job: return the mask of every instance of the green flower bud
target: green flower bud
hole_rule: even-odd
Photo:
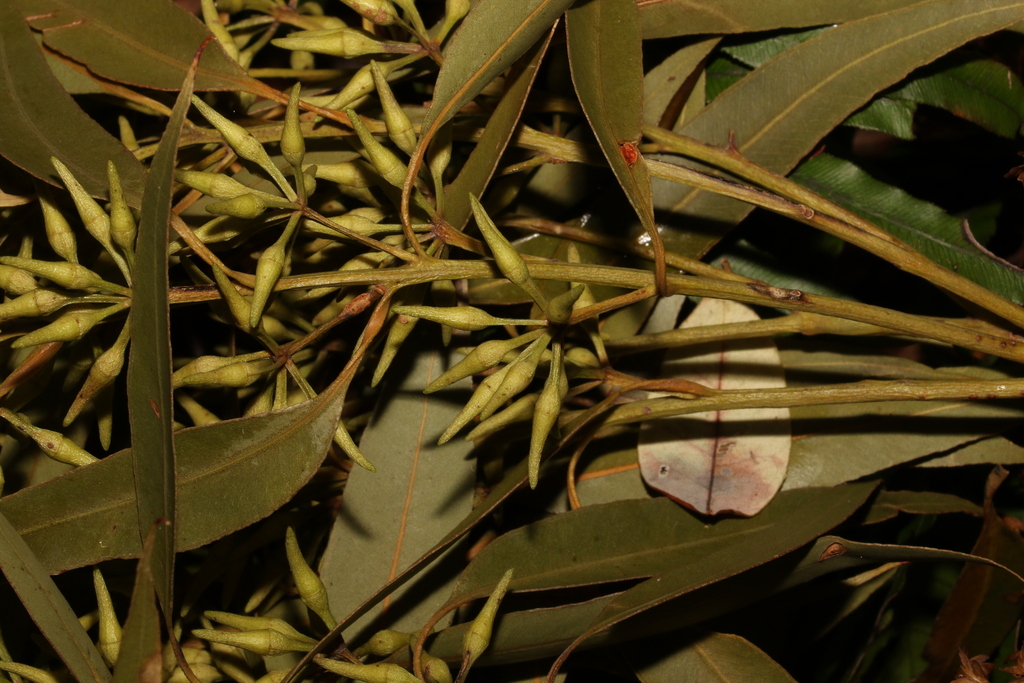
[[[334,436],[334,442],[342,449],[345,454],[357,464],[371,472],[376,472],[375,467],[362,453],[350,435],[343,422],[340,420]]]
[[[584,285],[580,284],[567,291],[551,299],[548,304],[546,311],[549,321],[558,324],[564,324],[569,320],[575,303],[584,292]]]
[[[303,158],[305,153],[305,145],[300,126],[299,117],[299,107],[301,83],[296,83],[291,92],[287,107],[280,145],[281,152],[297,174],[301,171]]]
[[[55,253],[66,261],[77,264],[77,242],[72,228],[54,202],[50,190],[40,183],[38,195],[44,220],[44,226],[48,242]]]
[[[318,654],[314,659],[315,663],[330,671],[349,678],[366,683],[422,683],[419,679],[397,664],[384,663],[370,664],[359,664],[329,659]]]
[[[370,655],[380,657],[387,657],[409,645],[411,639],[410,634],[386,629],[377,632],[364,644],[352,653],[358,658]]]
[[[10,265],[0,265],[0,289],[13,296],[19,296],[28,293],[39,286],[32,275],[24,270]]]
[[[251,361],[267,359],[269,354],[266,351],[240,355],[224,357],[211,355],[198,357],[177,370],[172,375],[172,386],[176,388],[182,383],[187,376],[215,371],[231,365],[246,363]]]
[[[266,360],[247,363],[235,363],[216,370],[187,375],[181,378],[180,383],[174,381],[172,375],[172,384],[173,388],[186,387],[209,388],[240,388],[248,386],[254,383],[273,369],[275,365],[273,361]]]
[[[271,630],[298,641],[305,641],[315,645],[315,640],[297,630],[284,620],[278,618],[245,616],[224,612],[208,610],[204,612],[204,616],[213,621],[242,631],[261,630]]]
[[[231,199],[211,203],[206,206],[206,212],[215,215],[225,215],[248,220],[257,218],[268,208],[265,200],[257,195],[251,193],[238,196]]]
[[[201,5],[204,22],[229,57],[235,62],[239,62],[239,52],[234,40],[224,25],[220,20],[219,14],[213,0],[201,0]]]
[[[229,199],[254,192],[254,191],[225,174],[178,169],[174,173],[175,180],[184,184],[209,196],[222,199]]]
[[[393,318],[387,338],[381,351],[381,356],[371,381],[371,386],[375,387],[380,381],[395,357],[402,344],[412,332],[419,319],[408,315],[397,313]],[[422,288],[417,288],[419,294],[409,297],[413,301],[423,301]]]
[[[446,308],[441,308],[425,306],[398,306],[393,309],[396,314],[401,314],[424,319],[443,324],[462,330],[471,331],[478,331],[490,326],[501,325],[545,325],[546,321],[540,320],[499,318],[492,316],[481,309],[469,306],[462,306]]]
[[[529,385],[533,378],[544,351],[551,337],[546,334],[532,343],[528,348],[509,364],[509,371],[501,385],[481,410],[480,415],[482,419],[488,418],[509,399],[521,392]]]
[[[190,667],[197,680],[201,683],[214,683],[223,679],[224,677],[221,671],[211,664],[201,663],[191,664]],[[190,681],[181,669],[176,667],[170,676],[166,679],[165,683],[190,683]]]
[[[378,63],[371,61],[370,68],[382,107],[385,121],[390,139],[401,149],[409,155],[413,154],[417,145],[417,137],[411,122],[392,92],[384,74]]]
[[[351,187],[372,187],[378,184],[380,176],[370,165],[362,160],[331,164],[318,165],[315,177]]]
[[[439,42],[444,40],[456,23],[468,14],[470,7],[470,0],[446,0],[445,9],[445,14],[443,22],[437,38]]]
[[[137,232],[136,223],[128,205],[124,198],[121,184],[116,167],[112,161],[108,161],[107,169],[110,199],[110,221],[111,235],[113,242],[127,254],[134,255],[135,241]]]
[[[36,427],[23,417],[4,408],[0,408],[0,417],[6,420],[16,429],[34,441],[47,456],[57,461],[72,465],[79,466],[87,465],[99,460],[78,446],[58,432]]]
[[[530,274],[525,261],[516,249],[500,232],[476,197],[471,194],[470,199],[472,209],[481,233],[491,250],[493,256],[498,267],[508,280],[521,288],[540,306],[542,310],[546,310],[547,302],[536,283]]]
[[[395,187],[401,188],[404,182],[408,167],[392,152],[375,139],[365,126],[358,114],[352,109],[344,110],[352,123],[353,128],[362,143],[366,157],[386,182]]]
[[[271,176],[274,181],[285,194],[289,201],[293,201],[297,198],[294,191],[290,186],[283,175],[270,158],[265,149],[255,136],[246,129],[222,116],[196,96],[192,96],[192,102],[208,122],[216,128],[221,134],[227,143],[240,157],[256,164]]]
[[[129,121],[125,116],[119,114],[118,119],[119,134],[122,144],[130,151],[137,151],[140,147]]]
[[[368,64],[355,72],[346,84],[344,88],[325,105],[328,109],[339,109],[352,105],[358,99],[367,95],[374,90],[374,82],[370,68]]]
[[[478,414],[501,384],[509,371],[510,365],[507,365],[484,379],[477,388],[467,403],[438,440],[438,445],[442,445],[448,441],[464,426],[474,417]]]
[[[66,681],[47,671],[19,663],[4,661],[0,660],[0,671],[5,671],[22,677],[33,683],[66,683]]]
[[[213,264],[211,268],[217,285],[224,301],[227,306],[236,325],[243,329],[247,329],[251,306],[247,300],[241,295],[225,274],[217,265]]]
[[[432,393],[450,384],[493,367],[503,360],[507,353],[533,341],[543,334],[545,330],[539,329],[508,340],[491,340],[483,343],[469,352],[460,362],[450,368],[424,389],[425,394]]]
[[[54,322],[26,334],[12,343],[12,348],[18,349],[56,341],[73,341],[81,338],[91,330],[94,326],[107,317],[125,308],[126,304],[115,304],[102,309],[83,309],[71,311],[60,316]]]
[[[291,217],[285,229],[279,239],[262,253],[257,262],[254,289],[250,305],[249,324],[252,329],[257,329],[265,306],[289,259],[288,248],[302,214],[296,211]]]
[[[103,657],[108,666],[113,667],[117,661],[122,637],[122,629],[116,615],[110,595],[102,575],[98,568],[93,568],[93,575],[94,589],[97,597],[99,620],[99,631],[98,646]]]
[[[371,22],[378,25],[389,25],[395,23],[399,18],[392,4],[389,0],[342,0],[343,3]]]
[[[450,670],[447,664],[444,660],[433,656],[424,650],[421,656],[421,665],[425,683],[452,683],[452,678]]]
[[[178,402],[186,412],[195,426],[203,426],[220,422],[220,418],[200,404],[193,398],[182,392],[178,392],[175,397]]]
[[[115,380],[122,370],[124,361],[124,355],[130,336],[130,326],[126,323],[114,344],[97,358],[90,368],[89,373],[82,387],[71,406],[63,422],[63,426],[67,427],[80,413],[83,408],[99,391],[108,386]]]
[[[256,683],[280,683],[287,677],[290,672],[290,669],[281,669],[277,670],[271,671],[257,680]]]
[[[286,533],[286,554],[299,595],[305,605],[320,617],[328,629],[333,629],[337,623],[331,612],[326,590],[320,578],[307,564],[298,545],[295,533],[290,526]]]
[[[452,149],[452,124],[449,122],[442,126],[431,141],[427,154],[427,161],[434,183],[436,193],[441,194],[443,186],[442,177],[451,159]]]
[[[483,653],[489,645],[497,610],[507,590],[513,575],[513,569],[509,569],[504,575],[477,616],[471,624],[464,637],[463,643],[464,663],[464,669],[468,669]]]
[[[275,385],[272,383],[268,383],[253,399],[244,411],[244,417],[250,417],[254,415],[261,414],[271,411],[273,408]]]
[[[300,31],[293,33],[286,37],[272,40],[272,44],[283,49],[298,50],[347,58],[353,58],[369,54],[377,54],[389,52],[383,43],[364,31],[348,27],[344,28]]]
[[[290,68],[296,71],[303,71],[315,69],[316,63],[315,56],[310,52],[303,50],[292,50],[289,55],[289,64]]]
[[[71,173],[69,169],[53,156],[51,162],[70,193],[86,229],[99,243],[112,252],[111,228],[109,218],[102,208],[84,189]]]
[[[268,629],[235,632],[207,629],[192,629],[192,635],[205,640],[241,648],[262,656],[275,656],[291,652],[307,652],[313,647],[311,643],[290,638],[276,631]]]
[[[453,307],[457,305],[457,296],[455,284],[452,280],[442,279],[431,282],[431,297],[434,304],[440,307]],[[443,344],[447,347],[451,342],[454,329],[449,326],[443,325],[441,327]],[[427,226],[429,229],[433,226]]]
[[[555,343],[549,374],[535,406],[528,463],[529,480],[531,488],[535,489],[538,482],[540,465],[543,448],[549,434],[557,421],[562,406],[561,379],[563,372],[563,352],[561,343]]]
[[[565,361],[577,366],[585,368],[601,368],[601,363],[597,356],[588,349],[581,347],[574,347],[565,352]]]
[[[10,301],[0,304],[0,321],[21,318],[44,316],[53,313],[74,300],[73,298],[67,296],[46,288],[37,288]]]
[[[126,295],[130,294],[130,290],[122,286],[104,281],[100,276],[87,268],[76,263],[42,261],[31,259],[15,257],[0,257],[0,264],[15,267],[32,274],[49,280],[60,287],[71,290],[102,290],[117,294]],[[33,289],[37,286],[33,283]]]
[[[529,420],[533,415],[535,406],[540,393],[531,393],[523,396],[506,409],[499,412],[482,421],[468,434],[464,437],[466,441],[474,441],[497,432],[507,426],[515,423]]]

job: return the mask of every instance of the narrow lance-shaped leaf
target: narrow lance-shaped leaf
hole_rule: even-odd
[[[117,664],[114,669],[113,683],[136,683],[140,681],[159,680],[162,673],[162,658],[160,620],[151,563],[155,542],[155,526],[147,536],[136,570],[134,586]]]
[[[1024,4],[1018,0],[927,0],[904,8],[850,22],[831,29],[774,58],[719,96],[680,131],[710,144],[726,145],[732,134],[739,152],[753,161],[777,173],[788,173],[813,147],[818,140],[871,98],[875,93],[905,77],[911,71],[974,38],[991,33],[1022,19]],[[716,223],[711,232],[689,231],[687,235],[666,235],[666,242],[673,250],[692,256],[702,255],[719,240],[724,231],[746,216],[752,207],[737,201],[680,187],[672,187],[655,183],[656,207]]]
[[[50,577],[48,570],[39,560],[5,516],[0,512],[0,569],[36,624],[75,678],[81,683],[91,682],[104,683],[110,680],[110,674],[100,654],[79,622],[77,617]]]
[[[173,416],[168,291],[168,237],[174,169],[179,136],[188,110],[199,59],[206,45],[205,41],[197,52],[183,84],[150,169],[144,195],[135,253],[135,277],[132,290],[132,307],[129,321],[131,338],[128,362],[127,390],[140,544],[156,523],[152,567],[156,591],[165,614],[171,615],[175,547],[176,487],[174,440],[172,434]]]
[[[643,96],[643,70],[639,16],[635,3],[617,0],[589,0],[570,9],[566,14],[566,34],[572,77],[581,105],[612,171],[640,219],[641,224],[657,250],[661,240],[655,221],[651,182],[646,163],[637,147],[642,136]],[[659,284],[664,276],[664,261],[660,258],[657,262]]]
[[[458,230],[464,227],[471,214],[469,195],[481,197],[519,120],[539,67],[554,34],[554,26],[548,33],[521,57],[517,65],[513,67],[504,95],[488,119],[479,141],[454,180],[445,190],[445,219]]]
[[[377,473],[354,469],[346,486],[345,513],[338,516],[322,561],[321,577],[326,585],[332,609],[340,616],[350,613],[380,586],[390,581],[448,532],[471,510],[475,467],[467,457],[473,445],[458,439],[437,447],[437,437],[460,410],[460,403],[468,396],[468,378],[425,397],[421,391],[446,368],[446,354],[430,347],[412,357],[410,365],[398,357],[390,385],[383,393],[378,411],[363,433],[359,447],[377,468]],[[391,597],[379,611],[373,611],[354,625],[362,635],[348,640],[359,644],[366,635],[385,627],[401,631],[414,631],[442,603],[449,589],[444,580],[428,586],[417,583]],[[389,603],[400,600],[403,608],[389,610]],[[357,564],[350,561],[353,555],[361,558]]]
[[[53,75],[15,3],[0,3],[0,128],[5,132],[0,139],[0,154],[35,176],[55,185],[60,184],[50,161],[51,156],[59,158],[92,196],[102,196],[107,194],[107,161],[112,159],[121,173],[126,200],[133,206],[139,206],[144,181],[142,165],[113,137],[82,111]]]
[[[736,513],[744,515],[756,515],[773,497],[785,480],[790,450],[789,409],[770,408],[711,412],[648,422],[641,427],[639,453],[640,470],[647,484],[702,514]],[[688,348],[668,356],[661,376],[688,380],[714,389],[778,388],[786,386],[779,353],[771,339],[748,341],[731,341],[705,346],[699,354]],[[732,301],[704,298],[680,327],[684,329],[713,325],[758,320],[757,315],[747,306]]]
[[[130,11],[104,0],[18,0],[14,3],[30,21],[34,28],[43,32],[43,41],[50,48],[85,65],[93,72],[111,80],[163,90],[179,90],[194,56],[195,47],[212,34],[197,18],[174,3],[162,0],[133,3]],[[238,90],[260,93],[265,88],[225,54],[220,45],[212,45],[203,56],[194,84],[197,90]]]
[[[738,635],[693,630],[635,643],[620,650],[630,664],[641,683],[673,683],[684,680],[697,680],[712,683],[738,683],[756,680],[765,683],[796,683],[786,670],[751,642]]]

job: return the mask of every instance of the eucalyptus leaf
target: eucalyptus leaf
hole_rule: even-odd
[[[964,513],[980,517],[983,513],[981,506],[963,498],[951,494],[932,491],[892,491],[882,490],[873,500],[864,521],[865,525],[894,518],[901,512],[912,514],[931,514]]]
[[[144,169],[124,146],[84,113],[65,91],[48,66],[28,26],[12,3],[0,3],[0,126],[4,131],[0,144],[0,154],[33,175],[55,185],[61,184],[49,159],[56,157],[64,163],[88,192],[98,197],[107,195],[107,161],[112,160],[120,171],[126,199],[133,206],[140,206],[144,180]]]
[[[136,568],[134,586],[117,662],[114,668],[113,683],[135,683],[146,680],[152,675],[152,669],[162,666],[160,615],[157,604],[157,597],[151,563],[156,535],[151,531],[146,540]]]
[[[719,42],[719,38],[708,38],[683,47],[645,74],[643,86],[643,123],[653,125],[662,124],[671,130],[683,109],[684,103],[676,101],[683,88],[691,84],[695,86],[699,74],[703,74],[703,62]],[[665,121],[666,116],[672,121]]]
[[[770,683],[795,683],[794,679],[782,667],[749,641],[738,635],[693,630],[636,644],[623,652],[641,683],[688,683],[692,682],[737,683],[754,680]]]

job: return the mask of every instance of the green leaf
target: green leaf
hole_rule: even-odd
[[[395,378],[382,393],[373,421],[365,428],[359,448],[378,470],[374,473],[361,469],[351,471],[345,491],[344,511],[337,519],[322,561],[321,574],[334,612],[346,615],[428,550],[472,510],[475,475],[474,461],[468,457],[473,445],[459,438],[437,447],[437,438],[457,415],[468,396],[469,378],[428,396],[421,392],[453,362],[420,336],[408,343],[421,352],[399,357],[389,377]],[[442,603],[458,570],[449,566],[444,576],[413,584],[393,595],[390,601],[402,604],[381,616],[381,609],[371,613],[355,625],[362,636],[348,639],[356,643],[383,627],[413,631]],[[459,562],[457,555],[449,554],[438,562]]]
[[[198,19],[169,0],[136,0],[129,8],[102,0],[15,0],[15,4],[36,30],[42,31],[44,43],[53,50],[84,64],[92,71],[108,79],[156,89],[177,90],[181,87],[198,45],[212,35]],[[195,90],[240,90],[260,94],[266,90],[265,86],[246,75],[244,69],[228,57],[215,40],[204,53],[196,79]]]
[[[446,48],[444,65],[439,72],[433,95],[433,103],[427,112],[421,127],[422,135],[427,138],[481,91],[486,85],[523,55],[557,20],[573,0],[523,0],[508,4],[502,0],[480,0],[467,15]]]
[[[979,505],[955,495],[932,491],[890,491],[882,490],[871,503],[864,524],[871,524],[894,518],[901,512],[912,514],[930,514],[963,513],[979,516],[983,515],[983,510]]]
[[[757,680],[766,683],[796,683],[794,679],[777,663],[752,643],[737,635],[700,631],[686,631],[682,633],[634,644],[622,650],[641,683],[677,683],[681,681],[698,681],[712,683],[744,683]]]
[[[151,564],[155,541],[155,526],[147,537],[136,569],[134,586],[127,619],[125,623],[117,662],[114,668],[113,683],[135,683],[152,679],[151,669],[161,670],[162,658],[160,619]]]
[[[0,568],[44,637],[48,640],[74,677],[81,683],[89,682],[104,683],[110,680],[110,674],[100,654],[79,622],[77,617],[50,577],[48,569],[39,560],[4,514],[0,512]]]
[[[709,38],[689,45],[675,52],[644,76],[643,99],[643,123],[657,126],[667,116],[672,120],[666,127],[673,128],[679,112],[683,109],[684,102],[675,102],[682,88],[690,85],[690,80],[696,78],[698,66],[703,70],[704,61],[719,42],[719,38]]]
[[[886,97],[878,97],[867,106],[853,114],[844,121],[843,125],[869,130],[873,130],[886,133],[902,139],[909,140],[914,139],[913,126],[913,120],[916,109],[916,105],[912,102],[893,99]]]
[[[661,241],[655,224],[651,182],[645,160],[636,148],[642,136],[643,98],[643,71],[639,15],[634,3],[615,0],[588,0],[571,8],[566,14],[566,36],[572,77],[581,105],[610,167],[649,236]]]
[[[886,96],[893,99],[943,108],[996,134],[1008,138],[1015,138],[1024,123],[1024,85],[1016,75],[1004,65],[989,59],[958,59],[925,70],[938,72],[915,77],[906,85]]]
[[[1009,465],[1024,464],[1024,448],[1003,437],[997,436],[985,438],[917,463],[917,467],[931,468],[936,467],[953,467],[982,464],[992,465],[997,464]]]
[[[172,613],[176,512],[176,484],[171,375],[172,371],[168,293],[168,247],[172,192],[178,140],[189,108],[199,57],[198,52],[185,78],[148,174],[143,200],[134,257],[131,310],[129,320],[131,338],[127,374],[127,390],[139,535],[142,543],[153,526],[155,535],[151,569],[157,594],[166,614]]]
[[[466,224],[471,214],[469,195],[482,196],[518,122],[535,79],[538,68],[547,50],[554,32],[553,28],[548,34],[521,57],[517,66],[508,80],[502,99],[489,117],[479,140],[455,179],[445,190],[445,211],[447,222],[460,231]]]
[[[869,404],[823,405],[791,408],[793,442],[788,475],[782,489],[831,485],[859,478],[892,467],[945,451],[965,443],[1009,429],[1021,418],[1022,407],[1010,403],[975,401],[955,402],[922,402],[905,401]],[[906,379],[997,378],[1001,376],[993,371],[974,368],[939,370],[892,356],[856,356],[820,351],[814,352],[787,350],[782,352],[789,386],[875,379]]]
[[[317,398],[284,410],[175,432],[177,463],[177,515],[176,544],[179,551],[194,549],[263,518],[284,504],[315,473],[333,438],[344,394],[334,385]],[[49,572],[55,573],[109,559],[136,557],[141,553],[130,448],[85,467],[0,499],[0,513],[7,516]]]
[[[139,206],[144,182],[142,165],[113,137],[84,113],[62,87],[48,66],[26,23],[13,4],[0,2],[0,128],[5,132],[0,138],[0,154],[33,175],[57,186],[60,182],[50,162],[51,157],[57,157],[66,165],[90,194],[98,197],[107,195],[107,161],[112,159],[120,171],[126,199],[134,206]]]
[[[776,56],[714,100],[680,132],[710,144],[726,145],[733,133],[738,150],[749,159],[773,171],[786,174],[831,130],[879,91],[903,78],[911,71],[972,39],[994,32],[1024,17],[1024,4],[1019,0],[928,0],[901,9],[843,24]],[[708,222],[708,229],[664,235],[669,249],[691,256],[703,255],[730,228],[749,213],[751,206],[734,200],[680,186],[669,187],[655,182],[656,207]]]
[[[661,38],[684,35],[738,33],[843,23],[898,9],[913,4],[920,0],[860,0],[856,2],[821,2],[817,0],[780,0],[767,4],[745,0],[719,0],[712,6],[698,0],[638,0],[644,39]]]
[[[792,175],[793,180],[868,219],[940,264],[1016,303],[1024,303],[1024,271],[982,250],[964,228],[961,220],[951,216],[934,204],[918,199],[895,187],[876,180],[854,164],[827,154],[819,154],[801,165]]]
[[[556,665],[588,638],[632,616],[642,613],[688,592],[735,575],[792,551],[841,523],[862,505],[875,488],[875,483],[863,483],[808,491],[803,497],[778,496],[759,515],[760,521],[771,526],[771,530],[753,535],[719,550],[708,553],[693,562],[680,565],[625,591],[606,606],[602,612],[563,653]]]

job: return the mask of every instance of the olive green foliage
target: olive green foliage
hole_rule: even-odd
[[[778,0],[419,0],[201,0],[194,15],[168,0],[15,0],[0,5],[0,487],[0,681],[276,682],[344,677],[373,683],[479,681],[920,681],[1024,679],[1019,631],[1024,583],[1021,499],[1024,296],[1016,142],[1024,128],[1022,0]]]

